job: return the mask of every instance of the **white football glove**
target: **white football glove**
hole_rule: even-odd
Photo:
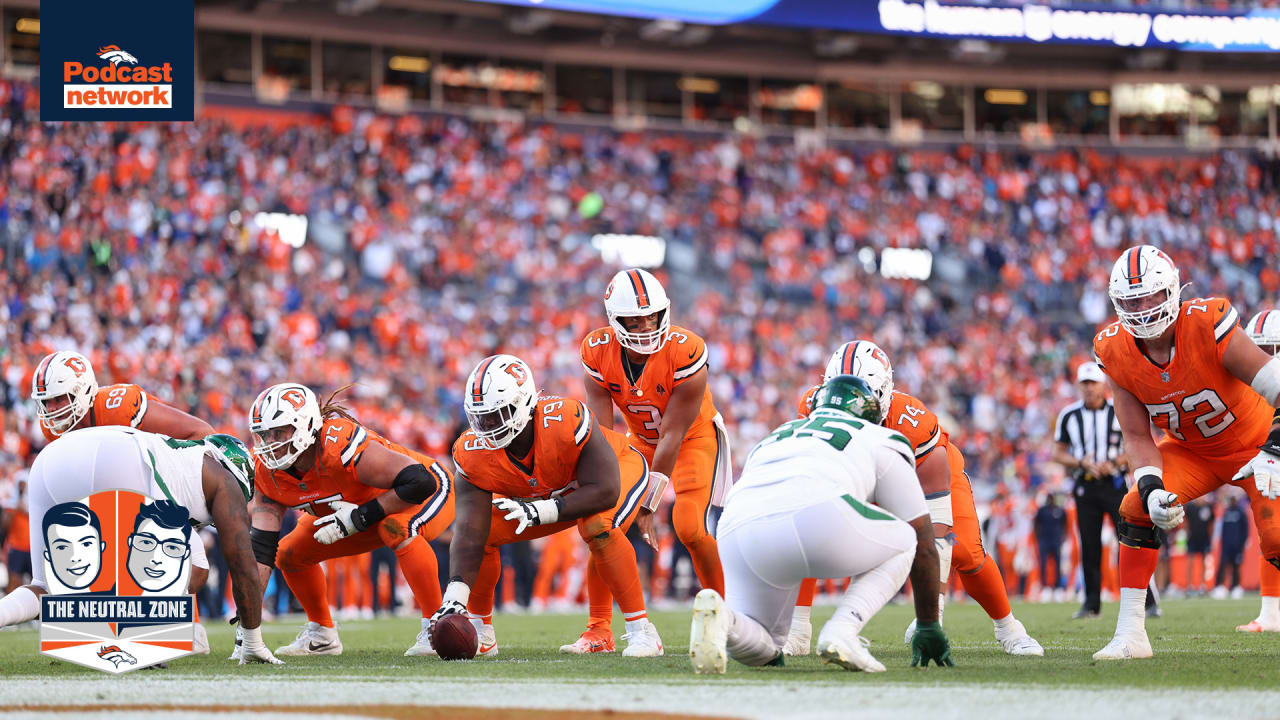
[[[1183,522],[1185,515],[1185,511],[1183,507],[1178,501],[1177,495],[1162,489],[1157,489],[1150,493],[1147,500],[1147,509],[1154,525],[1164,530],[1171,530]]]
[[[276,658],[266,646],[262,638],[260,627],[252,629],[243,629],[240,633],[242,642],[239,665],[252,664],[271,664],[280,665],[285,663]]]
[[[360,506],[341,500],[336,500],[328,503],[335,512],[317,520],[314,524],[315,531],[313,535],[318,542],[327,545],[360,532],[356,527],[353,514]]]
[[[458,580],[452,580],[447,586],[442,599],[442,604],[430,618],[429,627],[434,628],[435,622],[446,615],[457,614],[465,614],[470,592],[469,586]]]
[[[1274,500],[1280,497],[1280,457],[1266,450],[1261,450],[1256,457],[1238,471],[1233,478],[1233,481],[1253,476],[1258,493],[1267,499]]]
[[[227,660],[240,661],[243,655],[243,630],[241,627],[237,626],[235,633],[235,641],[233,653],[231,655]]]
[[[529,527],[557,522],[559,513],[559,506],[555,500],[545,500],[523,501],[505,497],[492,499],[492,503],[498,510],[507,512],[503,519],[517,522],[516,534],[519,535]]]

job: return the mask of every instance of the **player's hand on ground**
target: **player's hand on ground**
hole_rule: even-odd
[[[641,534],[643,541],[655,551],[659,551],[655,514],[641,508],[635,522]]]
[[[239,664],[269,664],[280,665],[284,664],[267,648],[262,638],[260,627],[252,629],[243,629],[239,631],[241,640]]]
[[[1178,496],[1163,489],[1151,491],[1147,499],[1147,509],[1153,524],[1164,530],[1170,530],[1181,524],[1185,516],[1184,508],[1178,501]]]
[[[917,623],[916,629],[911,641],[913,659],[911,665],[913,667],[927,668],[931,660],[939,666],[954,666],[951,656],[949,641],[939,622],[935,622]]]
[[[1252,476],[1258,491],[1262,496],[1270,500],[1280,498],[1280,457],[1266,449],[1262,449],[1258,455],[1236,473],[1232,480],[1239,480]]]
[[[355,534],[359,532],[352,514],[358,509],[357,505],[339,500],[328,503],[335,512],[317,520],[314,524],[315,531],[313,535],[316,540],[322,544],[328,545]]]

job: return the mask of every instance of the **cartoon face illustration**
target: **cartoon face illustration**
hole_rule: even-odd
[[[157,501],[141,508],[135,518],[134,530],[128,538],[129,550],[126,566],[131,577],[143,590],[151,592],[169,591],[174,593],[183,592],[185,588],[171,587],[181,578],[185,564],[190,555],[189,541],[191,533],[188,510],[170,501]]]
[[[98,517],[88,506],[78,502],[55,504],[43,517],[43,528],[45,543],[44,557],[50,563],[54,575],[61,584],[72,590],[87,590],[98,578],[102,565],[102,554],[106,548],[106,543],[101,540],[101,527]]]

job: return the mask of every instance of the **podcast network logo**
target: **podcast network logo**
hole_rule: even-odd
[[[190,542],[199,542],[185,508],[169,500],[155,500],[131,491],[104,491],[73,501],[56,504],[45,513],[40,530],[45,536],[44,557],[32,559],[44,563],[50,592],[41,597],[40,652],[50,656],[117,675],[193,653],[194,597],[187,593],[191,564]]]
[[[120,13],[105,2],[83,0],[41,0],[49,12],[42,12],[41,61],[41,120],[89,120],[193,120],[194,109],[194,0],[141,0],[132,4],[130,13]]]

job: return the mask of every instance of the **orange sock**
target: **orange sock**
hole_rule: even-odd
[[[1265,557],[1260,557],[1259,562],[1259,571],[1261,595],[1265,597],[1275,597],[1280,596],[1280,570],[1269,563]]]
[[[476,616],[491,616],[494,606],[494,595],[502,569],[498,548],[486,546],[485,553],[476,581],[471,590],[467,611]]]
[[[993,620],[1007,617],[1012,612],[1004,581],[996,564],[989,556],[978,571],[971,574],[960,573],[961,581],[966,593],[982,607]]]
[[[722,596],[724,595],[724,578],[718,550],[718,545],[714,537],[709,534],[690,545],[687,545],[696,574],[702,587],[714,589]]]
[[[442,596],[439,584],[437,560],[434,553],[424,538],[418,534],[406,546],[396,551],[395,553],[404,575],[422,612],[422,617],[429,617],[441,606]]]
[[[611,532],[607,540],[592,548],[588,575],[598,575],[602,582],[617,600],[626,621],[630,622],[648,618],[634,550],[629,541],[620,532]],[[593,624],[596,620],[597,609],[595,598],[591,598]]]
[[[1151,548],[1137,548],[1121,544],[1119,550],[1119,576],[1121,588],[1146,589],[1158,563],[1159,553],[1157,549]]]
[[[325,575],[319,563],[292,570],[282,572],[291,591],[302,606],[309,620],[325,627],[334,627],[327,596]]]
[[[595,627],[611,628],[612,619],[613,595],[608,585],[598,570],[596,553],[591,553],[588,559],[586,575],[586,585],[589,609],[588,628]]]
[[[817,580],[810,578],[802,581],[800,586],[796,604],[797,607],[812,607],[817,587]]]

